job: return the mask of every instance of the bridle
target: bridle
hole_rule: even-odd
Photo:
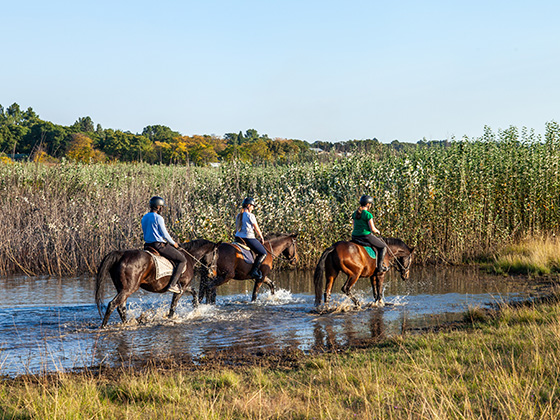
[[[410,270],[411,260],[409,257],[407,268],[402,264],[401,263],[398,258],[388,245],[387,244],[387,248],[390,253],[393,257],[394,261],[396,261],[396,268],[398,272],[402,274],[407,272]],[[391,266],[395,265],[392,261]]]
[[[195,257],[195,256],[185,249],[181,247],[181,250],[184,252],[194,260],[208,270],[208,272],[212,272],[216,269],[218,248],[217,246],[213,248],[212,254],[212,258],[211,262],[209,266],[205,264],[199,259]]]

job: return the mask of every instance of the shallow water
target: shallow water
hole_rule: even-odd
[[[417,328],[436,325],[461,318],[468,307],[483,307],[493,302],[520,299],[540,293],[534,284],[523,279],[489,276],[469,268],[416,268],[411,271],[411,280],[405,281],[390,271],[385,282],[386,307],[373,307],[371,288],[368,279],[360,279],[353,290],[364,304],[357,310],[339,290],[343,283],[342,275],[335,281],[330,310],[320,314],[313,311],[314,298],[312,272],[291,271],[272,273],[278,291],[273,296],[264,285],[256,303],[250,303],[252,281],[232,281],[218,289],[217,304],[193,307],[191,296],[184,296],[179,303],[176,317],[170,321],[166,317],[172,294],[156,294],[140,291],[128,299],[129,317],[134,320],[123,327],[115,310],[107,330],[98,330],[101,320],[94,302],[95,279],[90,277],[69,278],[27,277],[0,278],[0,375],[52,372],[104,364],[114,366],[128,361],[154,357],[187,356],[200,357],[217,350],[234,349],[239,352],[271,349],[296,348],[305,351],[337,345],[348,345],[360,340],[401,333],[402,327]],[[106,289],[106,303],[114,296],[115,291],[111,283]]]

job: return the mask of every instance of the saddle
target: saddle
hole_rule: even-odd
[[[159,279],[163,277],[171,276],[176,265],[176,264],[167,258],[163,256],[154,248],[149,246],[145,246],[144,251],[148,253],[152,257],[156,270],[156,279]],[[185,266],[181,274],[185,272],[187,266]]]
[[[350,242],[352,242],[365,248],[366,251],[371,258],[376,259],[376,249],[372,247],[370,243],[365,240],[362,240],[357,237],[353,237]]]

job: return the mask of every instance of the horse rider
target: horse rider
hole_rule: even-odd
[[[255,201],[252,197],[247,197],[243,200],[241,210],[236,217],[236,224],[235,241],[246,244],[255,254],[255,260],[252,268],[249,274],[251,278],[258,280],[262,280],[262,274],[259,269],[261,265],[267,256],[267,252],[263,245],[264,241],[263,235],[260,229],[255,216],[252,212],[255,207]],[[260,239],[260,242],[257,238],[257,235]]]
[[[384,260],[387,250],[387,246],[383,240],[374,235],[374,233],[379,236],[380,232],[375,226],[373,222],[373,216],[369,211],[373,203],[373,198],[368,195],[363,195],[360,199],[358,209],[353,213],[352,218],[353,226],[352,239],[356,239],[362,242],[364,241],[368,243],[377,250],[377,267],[380,272],[386,272],[389,268],[384,264]]]
[[[185,255],[178,250],[179,246],[171,237],[166,228],[164,220],[160,213],[165,205],[163,198],[155,196],[150,199],[149,203],[150,211],[143,216],[141,222],[145,244],[144,249],[151,247],[158,251],[161,255],[173,261],[175,265],[167,291],[174,293],[182,293],[177,284],[187,262]]]

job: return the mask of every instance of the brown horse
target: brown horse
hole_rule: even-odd
[[[232,279],[241,280],[252,279],[248,276],[253,264],[246,263],[242,254],[237,247],[229,243],[222,243],[218,248],[218,255],[216,263],[216,277],[212,280],[205,281],[201,278],[199,294],[201,301],[206,296],[206,302],[214,304],[216,297],[216,288]],[[298,261],[296,241],[296,234],[275,234],[266,236],[263,245],[267,251],[267,255],[260,268],[262,275],[261,280],[255,281],[252,296],[252,301],[256,300],[257,294],[260,287],[264,282],[270,289],[273,295],[275,290],[272,280],[268,277],[271,271],[274,257],[282,257],[287,260],[290,264],[294,264]]]
[[[116,297],[109,303],[102,322],[102,328],[107,325],[110,316],[116,307],[123,323],[126,322],[126,302],[128,297],[140,288],[151,292],[162,293],[166,291],[171,275],[156,279],[156,269],[152,256],[142,249],[114,251],[106,255],[102,261],[97,271],[96,282],[95,298],[99,313],[102,317],[101,306],[104,295],[104,283],[110,276],[117,291]],[[210,265],[215,262],[216,252],[219,244],[203,239],[198,239],[184,244],[180,244],[180,250],[185,254],[187,261],[186,268],[178,283],[183,292],[174,294],[172,300],[168,317],[173,316],[180,297],[187,291],[193,296],[193,305],[198,305],[197,293],[190,285],[194,275],[194,264],[203,260],[205,265]]]
[[[376,259],[370,257],[364,247],[353,242],[340,241],[327,248],[321,256],[314,273],[315,296],[315,306],[320,306],[322,298],[322,278],[326,277],[324,293],[324,302],[328,304],[333,283],[340,271],[344,272],[348,277],[342,288],[342,292],[349,296],[357,306],[358,300],[351,294],[351,289],[358,279],[362,277],[369,277],[372,285],[374,302],[383,305],[383,285],[385,273],[377,270]],[[403,279],[408,279],[414,248],[409,248],[401,239],[391,238],[383,238],[388,247],[388,251],[385,257],[384,264],[389,267],[396,267]]]

